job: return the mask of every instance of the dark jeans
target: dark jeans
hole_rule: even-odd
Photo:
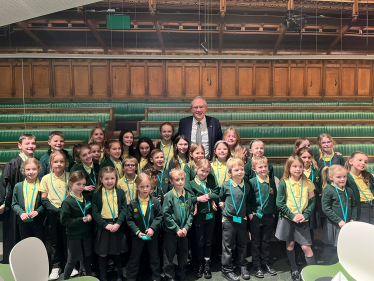
[[[173,278],[177,277],[181,279],[181,280],[185,280],[186,276],[185,268],[187,263],[188,255],[188,241],[187,237],[178,237],[176,233],[170,233],[165,231],[164,234],[164,273],[167,278]],[[177,255],[177,260],[178,264],[179,265],[175,266],[173,260],[176,253]]]
[[[215,219],[213,218],[209,220],[207,220],[195,219],[196,236],[197,248],[197,260],[200,264],[203,260],[203,258],[210,258],[211,256],[212,243],[215,223]]]
[[[37,222],[23,222],[19,223],[19,229],[21,240],[31,237],[35,237],[39,239],[44,243],[45,239],[45,228],[43,225],[43,221],[39,221]]]
[[[52,268],[62,268],[66,264],[67,256],[67,243],[66,228],[61,224],[59,219],[58,214],[48,211],[47,215],[48,221],[48,227],[51,243],[51,258]]]

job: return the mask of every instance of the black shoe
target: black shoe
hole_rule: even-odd
[[[293,271],[292,273],[291,271],[291,276],[293,281],[300,281],[300,275],[298,271]]]
[[[277,274],[277,273],[271,265],[267,264],[265,265],[264,266],[265,270],[266,268],[267,273],[268,273],[272,276],[278,275]]]
[[[242,266],[241,268],[240,266],[241,272],[241,277],[245,280],[249,280],[250,278],[250,276],[246,266]]]
[[[116,281],[123,281],[123,277],[121,275],[117,275]]]
[[[254,269],[254,275],[259,278],[264,278],[264,273],[261,267],[255,266]]]
[[[203,262],[199,262],[197,267],[195,277],[197,278],[201,278],[203,276],[204,270]]]
[[[206,279],[210,279],[212,276],[210,266],[210,260],[205,260],[204,273],[204,278]]]
[[[79,276],[87,276],[86,271],[85,270],[81,270],[79,273]]]
[[[228,280],[231,281],[239,281],[240,279],[234,272],[230,272],[226,273],[222,272],[222,277],[223,277]]]

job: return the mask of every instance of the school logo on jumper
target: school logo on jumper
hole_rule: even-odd
[[[181,206],[184,207],[184,203],[181,203]]]
[[[163,179],[165,180],[165,183],[168,183],[168,178]]]
[[[273,188],[270,188],[270,194],[274,194],[274,192]]]
[[[316,177],[316,182],[319,182],[319,177]]]
[[[134,212],[137,212],[138,211],[136,207],[134,210]]]

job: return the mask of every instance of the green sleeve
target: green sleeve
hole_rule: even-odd
[[[133,214],[133,206],[132,201],[128,206],[127,216],[126,217],[126,222],[130,229],[132,233],[136,235],[136,234],[139,230],[139,227],[136,225]]]
[[[350,193],[351,201],[351,220],[356,221],[357,219],[357,207],[354,195],[352,190],[350,190],[349,193]]]
[[[219,198],[220,187],[219,187],[218,183],[214,177],[214,184],[214,185],[212,189],[212,193],[208,195],[211,200],[217,201]],[[208,176],[208,181],[209,181],[213,182],[213,177],[210,173]]]
[[[60,221],[62,225],[63,225],[66,227],[76,227],[85,224],[83,220],[83,217],[73,218],[71,216],[71,212],[70,203],[65,200],[64,200],[61,207]]]
[[[248,188],[248,192],[246,196],[246,214],[247,216],[252,213],[251,206],[251,201],[252,193],[250,187],[247,183],[244,183],[247,191]]]
[[[71,172],[71,169],[75,164],[74,160],[72,156],[68,154],[68,160],[69,164],[68,171]]]
[[[100,191],[95,192],[92,199],[92,215],[95,221],[100,227],[104,228],[109,224],[102,218],[101,214],[102,202],[100,207],[99,205],[99,196],[101,196],[101,189],[98,190]]]
[[[345,163],[345,161],[343,155],[338,155],[338,161],[339,165],[340,165],[344,167]]]
[[[197,202],[197,198],[194,192],[193,193],[193,188],[191,183],[192,181],[192,180],[188,182],[188,184],[185,183],[185,185],[184,189],[190,194],[191,198],[192,204],[195,204]]]
[[[188,215],[186,223],[184,227],[188,232],[191,227],[193,222],[193,213],[194,205],[192,204],[190,204],[189,209]]]
[[[252,173],[252,171],[251,166],[252,168],[251,162],[247,162],[244,167],[245,173],[244,180],[247,184],[249,182],[251,173]]]
[[[269,174],[269,178],[272,180],[274,180],[274,172],[273,167],[269,162],[268,166]]]
[[[327,218],[333,222],[337,225],[343,220],[338,216],[336,215],[332,209],[332,200],[333,196],[329,190],[327,186],[323,191],[321,200],[322,210],[327,217]]]
[[[44,206],[41,204],[40,205],[36,210],[38,213],[39,214],[44,212],[45,210]],[[41,201],[41,199],[42,192],[40,192],[40,190],[37,194],[37,198],[39,197]]]
[[[125,221],[127,210],[127,202],[125,194],[123,190],[121,189],[116,189],[118,198],[122,199],[121,200],[118,205],[118,206],[120,209],[119,214],[117,219],[117,223],[120,225]],[[119,195],[118,197],[118,193],[121,194],[121,198]]]
[[[307,206],[302,213],[304,216],[305,220],[309,220],[310,217],[315,207],[316,200],[316,196],[314,196],[308,200],[308,204]]]
[[[250,214],[255,213],[257,213],[256,200],[256,194],[255,189],[252,183],[250,182],[249,181],[248,185],[250,189],[251,196],[250,197]]]
[[[162,220],[163,215],[162,214],[162,210],[161,205],[158,200],[155,200],[154,207],[154,218],[151,225],[150,224],[150,228],[156,231],[160,228]]]
[[[18,199],[18,194],[20,191],[19,184],[16,184],[13,191],[12,202],[12,207],[15,213],[19,216],[22,216],[20,215],[26,212],[20,207]],[[23,182],[21,182],[22,186],[23,188]]]
[[[61,209],[60,211],[61,207],[60,209],[55,207],[56,206],[53,206],[47,197],[45,197],[41,199],[43,207],[47,210],[48,210],[55,213],[60,213]]]
[[[286,205],[287,200],[286,193],[286,183],[283,181],[281,181],[278,187],[278,190],[276,202],[277,207],[281,210],[282,214],[288,217],[289,217],[292,221],[295,216]]]
[[[225,199],[224,185],[222,185],[219,196],[219,202],[225,202],[225,201],[226,197]]]
[[[74,172],[74,171],[81,170],[79,166],[79,164],[75,164],[71,167],[70,172],[70,174]]]
[[[41,170],[38,175],[39,179],[41,180],[43,177],[44,176],[49,173],[48,168],[48,162],[50,162],[45,159],[48,158],[49,160],[49,155],[47,153],[45,154],[40,158],[40,162]]]
[[[174,211],[173,210],[172,201],[169,197],[171,196],[165,196],[165,197],[162,208],[163,217],[165,225],[167,228],[177,233],[180,228],[176,223],[173,218],[172,216]]]

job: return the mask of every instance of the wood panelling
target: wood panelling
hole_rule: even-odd
[[[118,60],[46,59],[24,60],[22,77],[22,61],[17,59],[9,60],[0,60],[0,99],[10,99],[17,100],[22,99],[24,93],[26,99],[41,100],[52,97],[60,99],[101,99],[112,98],[136,100],[149,99],[188,99],[197,95],[202,95],[208,98],[237,99],[246,99],[250,100],[259,99],[273,100],[298,99],[358,99],[365,97],[367,101],[372,98],[374,78],[372,61],[344,61],[340,60],[326,61],[279,60],[256,61],[252,60],[234,61],[214,61],[194,60],[176,61]]]

